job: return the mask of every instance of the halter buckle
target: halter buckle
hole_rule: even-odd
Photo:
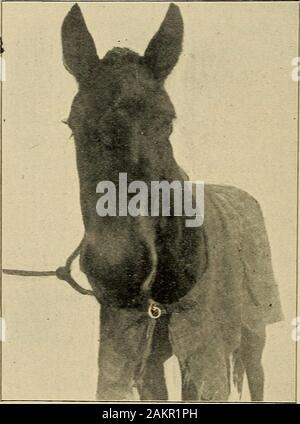
[[[158,305],[152,302],[152,304],[151,302],[148,309],[148,313],[150,317],[150,318],[155,319],[161,318],[160,317],[162,313],[161,309],[158,306]]]

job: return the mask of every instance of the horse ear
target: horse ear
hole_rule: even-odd
[[[171,4],[163,21],[159,29],[150,42],[145,52],[144,57],[145,62],[152,71],[155,77],[160,80],[164,80],[172,70],[176,64],[180,55],[182,49],[183,33],[183,22],[179,7],[173,4]]]
[[[93,73],[99,64],[99,60],[94,42],[88,30],[79,6],[75,4],[66,16],[63,22],[61,34],[62,38],[63,56],[64,65],[69,72],[76,78],[78,82],[85,80],[88,82],[93,77]]]

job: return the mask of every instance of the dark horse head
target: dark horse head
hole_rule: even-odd
[[[69,72],[76,78],[79,88],[72,105],[68,122],[75,139],[77,163],[80,183],[80,199],[85,231],[81,254],[81,268],[86,274],[96,293],[99,300],[120,307],[140,306],[146,294],[161,303],[174,302],[185,294],[194,283],[194,277],[198,272],[199,265],[188,260],[194,246],[198,245],[202,232],[184,226],[183,217],[108,216],[100,218],[96,212],[96,203],[99,196],[96,192],[98,182],[108,180],[118,184],[119,173],[126,172],[128,181],[140,180],[148,184],[154,180],[181,181],[186,178],[175,161],[169,139],[175,114],[173,106],[164,87],[164,82],[177,62],[181,52],[183,36],[183,21],[178,7],[171,4],[159,29],[150,42],[142,56],[126,48],[114,48],[100,58],[78,5],[73,6],[64,21],[62,28],[62,39],[64,63]]]

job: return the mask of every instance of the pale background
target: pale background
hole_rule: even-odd
[[[272,249],[274,268],[281,294],[286,321],[268,327],[268,341],[264,356],[266,379],[265,401],[295,401],[295,344],[291,337],[291,319],[295,317],[296,210],[297,83],[291,80],[291,60],[297,55],[298,3],[184,3],[180,5],[185,25],[183,53],[166,86],[177,112],[172,141],[177,159],[193,180],[236,185],[248,191],[258,199],[263,209]],[[68,116],[72,99],[76,91],[76,83],[61,64],[60,24],[73,3],[26,3],[3,3],[3,33],[8,80],[3,85],[3,267],[34,270],[55,269],[76,246],[82,236],[83,230],[79,206],[79,191],[73,144],[68,128],[60,122]],[[99,308],[93,299],[79,295],[64,283],[53,278],[19,278],[3,276],[3,312],[7,325],[7,339],[3,346],[3,399],[95,400],[99,330]],[[142,54],[164,17],[168,3],[85,3],[81,7],[88,26],[95,40],[100,57],[114,46],[128,47]],[[173,357],[167,368],[170,397],[177,400],[179,396],[176,362]],[[246,389],[242,400],[250,400]],[[76,279],[84,280],[76,271]]]

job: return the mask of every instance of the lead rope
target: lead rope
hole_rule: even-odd
[[[64,266],[59,267],[54,271],[33,271],[14,269],[2,269],[3,274],[26,277],[44,277],[55,276],[59,279],[65,281],[74,289],[81,294],[85,295],[96,296],[92,290],[88,290],[82,287],[75,281],[71,275],[71,266],[74,260],[80,253],[82,242],[82,240],[77,248],[69,255]],[[160,308],[153,300],[149,299],[149,306],[147,311],[148,319],[145,341],[146,346],[145,346],[140,365],[136,372],[136,380],[137,386],[141,384],[144,376],[147,360],[150,356],[153,337],[156,321],[165,311]]]
[[[82,242],[82,240],[77,248],[69,255],[64,266],[59,267],[54,271],[33,271],[14,269],[2,269],[3,274],[12,275],[26,277],[44,277],[55,276],[59,279],[65,281],[74,289],[81,294],[86,295],[95,296],[94,291],[86,289],[80,286],[73,278],[71,274],[71,266],[74,260],[80,253]]]

